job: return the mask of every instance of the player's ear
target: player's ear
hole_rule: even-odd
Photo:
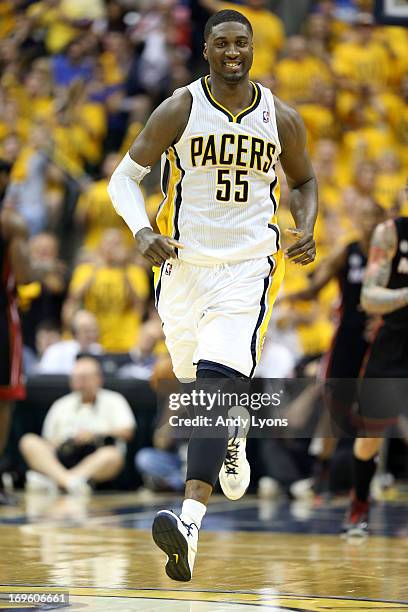
[[[203,55],[205,60],[208,61],[208,47],[206,41],[204,44]]]

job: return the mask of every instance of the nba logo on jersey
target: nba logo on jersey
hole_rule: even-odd
[[[172,269],[172,264],[171,264],[168,262],[167,261],[165,268],[165,274],[169,276],[170,276]]]
[[[269,111],[265,110],[263,112],[263,121],[264,123],[268,123],[270,120],[270,115]]]

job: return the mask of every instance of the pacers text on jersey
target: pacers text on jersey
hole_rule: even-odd
[[[273,163],[276,145],[259,138],[244,134],[223,133],[225,134],[217,134],[203,135],[192,137],[190,141],[191,163],[192,167],[203,166],[236,166],[259,171],[264,173],[268,173]]]

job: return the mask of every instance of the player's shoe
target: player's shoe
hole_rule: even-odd
[[[164,510],[157,513],[154,519],[152,527],[152,532],[153,540],[160,549],[164,551],[168,558],[165,568],[167,575],[172,579],[178,581],[191,581],[198,542],[198,529],[195,523],[186,524],[172,511]]]
[[[219,474],[219,479],[220,485],[225,496],[231,500],[238,500],[244,495],[249,485],[251,472],[249,463],[246,457],[246,438],[233,438],[228,441],[227,454]]]
[[[366,537],[369,533],[369,501],[363,502],[356,499],[352,499],[346,518],[343,524],[343,533],[348,537]]]

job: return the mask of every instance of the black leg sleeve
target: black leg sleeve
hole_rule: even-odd
[[[198,480],[208,483],[214,487],[217,481],[219,473],[226,456],[228,441],[228,426],[213,426],[210,437],[206,437],[201,427],[195,427],[190,438],[187,457],[187,473],[186,480]],[[209,392],[217,394],[227,390],[232,390],[238,382],[246,379],[240,373],[211,362],[205,362],[205,365],[200,363],[197,372],[197,388]],[[230,406],[224,406],[218,402],[207,415],[211,415],[213,421],[219,416],[227,417]],[[196,415],[205,413],[205,408],[194,411]]]

